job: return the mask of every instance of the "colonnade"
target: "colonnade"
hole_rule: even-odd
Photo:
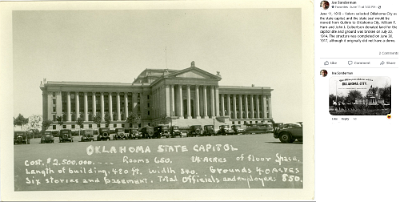
[[[228,116],[232,119],[265,118],[271,118],[271,98],[266,95],[254,94],[256,95],[230,94],[221,94],[221,107],[220,116]]]
[[[91,113],[96,116],[97,112],[97,98],[96,94],[99,95],[100,103],[100,113],[103,121],[107,112],[110,114],[111,121],[121,121],[122,117],[125,121],[126,120],[130,112],[135,111],[135,107],[137,103],[137,96],[133,95],[132,98],[132,110],[130,111],[128,109],[128,92],[83,92],[83,114],[84,121],[89,121],[88,117],[89,113],[88,96],[92,96],[92,108]],[[67,101],[66,110],[66,121],[72,121],[71,116],[71,97],[72,93],[75,97],[74,99],[75,101],[75,112],[77,117],[79,117],[81,113],[80,108],[80,101],[79,97],[80,92],[66,92]],[[108,94],[108,111],[105,111],[105,99],[104,101],[105,94]],[[125,100],[124,101],[123,112],[125,112],[123,116],[121,117],[121,99]],[[115,96],[117,105],[115,110],[113,112],[113,96]],[[116,120],[114,120],[114,112],[116,112]],[[77,120],[77,118],[74,119]],[[62,95],[61,98],[62,100]]]

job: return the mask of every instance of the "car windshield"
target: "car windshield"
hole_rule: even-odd
[[[46,132],[43,134],[47,135],[51,135],[51,132]]]
[[[69,131],[65,130],[60,132],[62,133],[60,134],[69,134]]]
[[[173,126],[173,130],[178,130],[180,128],[177,126]]]
[[[19,133],[15,133],[15,136],[23,136],[25,134],[22,132],[17,132]]]
[[[241,128],[241,125],[235,125],[236,128]]]
[[[85,130],[85,135],[93,135],[93,131],[91,130]]]

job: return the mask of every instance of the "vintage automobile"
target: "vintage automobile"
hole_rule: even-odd
[[[14,144],[30,144],[30,140],[29,136],[26,131],[14,131]]]
[[[154,128],[154,137],[159,138],[163,137],[164,135],[164,137],[169,138],[170,136],[169,130],[169,126],[167,125],[161,124],[155,127]]]
[[[218,132],[217,130],[217,135],[228,135],[228,134],[230,135],[235,133],[233,129],[228,126],[230,125],[220,125],[219,128]]]
[[[137,138],[138,139],[142,138],[142,136],[140,132],[139,132],[137,128],[132,128],[128,129],[125,129],[125,137],[128,139],[133,139]]]
[[[303,140],[303,126],[301,122],[296,123],[286,124],[287,128],[281,128],[283,129],[276,128],[274,132],[274,138],[279,138],[279,140],[283,143],[293,143],[296,139],[300,142],[304,141]]]
[[[194,125],[190,126],[187,136],[188,137],[196,137],[202,135],[202,126],[200,125]]]
[[[90,129],[86,129],[81,132],[82,137],[81,138],[81,142],[90,141],[94,141],[94,130]]]
[[[247,125],[246,130],[245,128],[245,133],[248,134],[253,134],[268,133],[272,133],[274,129],[271,123],[265,123],[261,124],[251,124]]]
[[[171,126],[173,127],[169,127],[169,132],[171,135],[171,137],[175,138],[176,136],[180,136],[181,139],[182,137],[182,133],[179,129],[179,126]]]
[[[41,138],[41,142],[39,143],[54,143],[54,137],[51,131],[44,131],[44,132]]]
[[[154,128],[149,126],[145,126],[141,128],[140,131],[140,132],[142,136],[142,138],[144,138],[148,139],[153,138],[154,134]]]
[[[236,125],[232,125],[231,128],[234,132],[234,134],[244,134],[245,130],[241,127],[243,126],[239,124],[234,124]]]
[[[97,141],[103,141],[101,140],[109,141],[110,139],[110,129],[108,128],[99,128],[99,135],[97,137]]]
[[[203,135],[206,136],[214,136],[215,134],[214,125],[205,125],[204,128]]]
[[[119,140],[126,139],[125,134],[125,130],[122,128],[117,128],[116,127],[115,132],[113,136],[113,140]]]
[[[62,142],[73,142],[72,131],[69,129],[62,129],[60,131],[59,140],[60,144]]]

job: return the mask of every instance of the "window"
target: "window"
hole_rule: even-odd
[[[150,107],[150,103],[148,103],[148,107]]]
[[[232,124],[235,124],[234,120],[233,122],[232,120]]]
[[[116,128],[117,126],[117,124],[113,124],[113,127]]]
[[[53,121],[56,121],[56,115],[53,115]]]
[[[150,99],[150,95],[147,95],[147,99]]]
[[[132,124],[131,123],[129,127],[132,128]]]
[[[97,124],[97,128],[100,128],[100,124]]]
[[[56,99],[53,99],[53,105],[57,104],[56,103]]]
[[[75,125],[71,125],[73,130],[74,128],[75,130]]]
[[[54,92],[52,93],[53,97],[56,97],[56,93]]]
[[[150,115],[150,111],[148,111],[148,115]]]
[[[64,130],[66,127],[66,125],[63,125]]]
[[[89,128],[91,129],[92,128],[92,124],[89,124]]]
[[[250,121],[250,124],[252,124],[252,121]]]
[[[138,127],[141,128],[141,124],[138,124]]]
[[[125,124],[122,124],[122,128],[126,127],[125,126]]]
[[[53,107],[53,112],[56,112],[56,107]]]
[[[150,123],[148,123],[148,126],[150,126]]]
[[[53,125],[53,130],[56,130],[56,125]]]
[[[258,121],[254,121],[257,123],[258,123]]]
[[[238,121],[238,124],[241,124],[241,121]]]

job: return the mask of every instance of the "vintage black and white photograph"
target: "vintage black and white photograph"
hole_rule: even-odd
[[[380,115],[385,116],[391,113],[391,81],[390,77],[366,76],[360,77],[331,77],[329,88],[329,111],[331,115]]]
[[[185,7],[178,9],[75,10],[12,10],[13,80],[13,139],[13,163],[14,193],[67,191],[122,190],[126,191],[185,190],[304,190],[306,169],[304,147],[313,147],[313,143],[302,140],[313,137],[313,133],[305,133],[303,129],[308,122],[304,117],[304,51],[301,8],[226,8],[202,9]],[[182,200],[186,197],[175,197]]]

